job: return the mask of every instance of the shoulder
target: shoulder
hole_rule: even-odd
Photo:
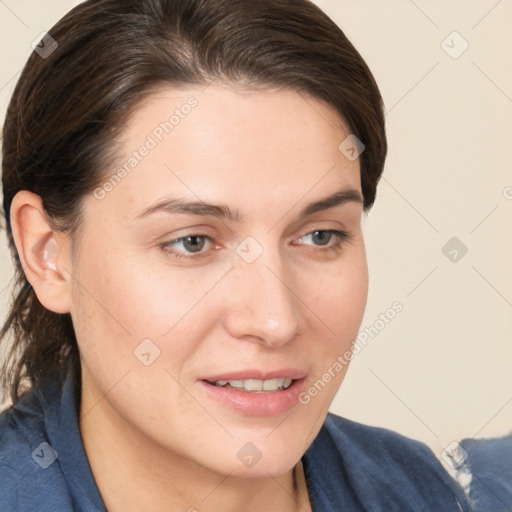
[[[8,511],[19,509],[18,493],[21,481],[33,477],[32,464],[35,464],[30,452],[34,439],[43,431],[43,411],[30,392],[20,400],[17,405],[9,407],[0,414],[0,509]]]
[[[510,512],[512,508],[512,433],[503,437],[488,439],[466,439],[460,442],[459,457],[459,464],[456,469],[456,477],[465,480],[475,512]]]
[[[25,393],[16,404],[9,407],[0,413],[0,463],[4,467],[9,465],[15,467],[18,474],[28,462],[25,451],[44,430],[44,411],[41,404],[33,392],[33,391]]]
[[[51,446],[48,436],[48,424],[47,408],[52,407],[38,391],[30,390],[22,396],[17,403],[0,413],[0,511],[5,512],[22,510],[33,511],[38,510],[42,511],[49,510],[56,504],[73,505],[66,497],[67,490],[64,478],[57,462],[58,454]]]
[[[16,428],[16,419],[10,409],[0,413],[0,510],[13,511],[17,509],[18,497],[19,473],[16,459],[17,448],[21,441]]]
[[[330,440],[338,449],[340,454],[347,458],[347,449],[349,453],[348,457],[361,461],[369,468],[387,464],[397,471],[406,467],[409,472],[412,465],[425,469],[429,469],[435,473],[440,473],[444,476],[445,472],[430,448],[424,443],[385,428],[366,425],[329,413],[324,424],[325,431]]]
[[[333,487],[343,488],[343,499],[349,509],[351,505],[354,510],[416,510],[421,511],[444,510],[449,511],[470,510],[464,492],[457,482],[446,471],[430,449],[425,444],[387,429],[361,424],[333,414],[329,413],[319,433],[308,450],[306,464],[312,479],[321,479],[328,474],[331,483],[320,485],[321,492],[331,499],[340,499],[340,494]]]

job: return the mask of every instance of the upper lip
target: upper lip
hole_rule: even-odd
[[[307,374],[303,371],[291,368],[281,368],[283,369],[268,370],[254,369],[250,369],[234,371],[230,371],[219,374],[204,377],[198,380],[204,380],[212,382],[216,382],[222,380],[247,380],[251,379],[258,380],[268,380],[281,377],[296,380],[304,378]]]

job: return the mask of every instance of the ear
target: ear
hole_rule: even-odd
[[[56,313],[68,313],[71,309],[71,239],[52,230],[46,216],[40,196],[25,190],[21,190],[14,196],[10,210],[10,215],[13,237],[22,266],[27,279],[31,284],[37,297],[43,306]]]

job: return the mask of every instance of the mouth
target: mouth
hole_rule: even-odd
[[[257,379],[247,379],[243,380],[239,379],[231,380],[205,381],[209,384],[222,388],[229,388],[252,393],[271,393],[288,389],[293,383],[294,379],[282,377],[278,377],[276,378],[263,380]]]
[[[226,374],[198,380],[198,384],[208,397],[220,405],[243,414],[253,416],[273,416],[289,410],[298,404],[298,396],[304,387],[307,375],[303,372],[285,370],[270,373],[258,372],[240,372],[236,374]]]

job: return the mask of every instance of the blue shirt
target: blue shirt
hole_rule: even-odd
[[[348,511],[392,512],[397,511],[448,512],[471,511],[470,503],[461,486],[452,479],[427,446],[386,429],[366,426],[329,413],[319,433],[302,458],[309,495],[314,512]],[[57,376],[45,378],[32,390],[23,395],[17,404],[0,414],[0,512],[24,512],[107,511],[91,471],[81,438],[78,422],[80,395],[80,384],[69,371],[62,385]],[[493,476],[487,475],[482,483],[483,504],[493,506],[484,486],[491,485],[501,493],[499,503],[503,504],[503,510],[511,511],[512,491],[498,482],[488,482]],[[478,512],[502,512],[499,508],[482,509]]]

